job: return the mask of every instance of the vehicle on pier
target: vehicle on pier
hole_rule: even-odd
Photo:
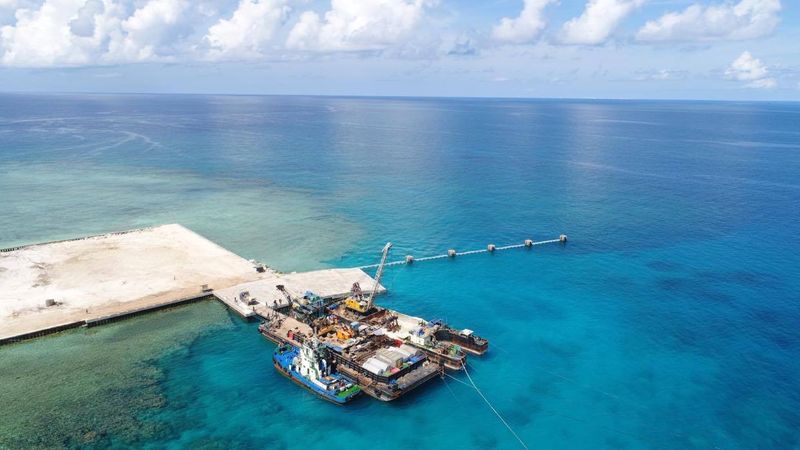
[[[350,402],[363,391],[354,381],[337,371],[335,362],[326,346],[322,345],[315,339],[308,339],[299,347],[289,344],[280,345],[273,353],[273,359],[274,367],[282,374],[321,398],[339,405]]]

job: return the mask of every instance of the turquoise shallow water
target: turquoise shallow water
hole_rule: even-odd
[[[0,96],[0,191],[6,212],[0,219],[0,246],[169,222],[181,222],[248,258],[258,258],[284,271],[373,263],[386,239],[395,243],[395,256],[436,254],[453,247],[463,250],[569,234],[570,243],[389,269],[385,275],[390,294],[381,301],[406,312],[476,329],[493,342],[490,355],[470,360],[473,379],[531,448],[794,448],[800,445],[800,341],[798,208],[800,204],[800,104],[752,103],[392,99],[288,97],[16,96]],[[87,440],[89,446],[288,448],[356,448],[419,447],[513,448],[519,445],[475,393],[454,380],[438,381],[393,405],[363,399],[343,409],[323,403],[287,382],[269,366],[271,347],[248,325],[211,303],[186,308],[218,308],[210,322],[189,321],[181,314],[112,325],[118,339],[133,339],[156,320],[182,332],[179,347],[156,341],[144,351],[131,350],[127,361],[144,375],[123,380],[136,390],[112,386],[91,395],[124,399],[145,384],[158,401],[134,403],[138,428],[84,418],[60,422],[62,429],[99,430],[104,438]],[[0,349],[0,375],[16,399],[27,394],[12,361],[58,350],[61,337]],[[20,416],[41,420],[50,405],[35,404],[20,410]],[[74,345],[103,346],[103,335],[87,335]],[[49,446],[74,445],[74,441],[46,441]],[[26,442],[5,440],[0,427],[0,446]],[[57,394],[52,404],[74,405]]]

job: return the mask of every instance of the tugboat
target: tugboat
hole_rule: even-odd
[[[332,365],[333,359],[329,357],[328,349],[314,338],[306,341],[299,347],[289,344],[283,344],[276,349],[273,354],[274,367],[282,374],[323,399],[338,405],[348,403],[361,393],[361,388],[351,380],[334,369]]]
[[[456,345],[469,352],[476,355],[483,355],[488,349],[489,345],[488,340],[477,335],[471,330],[467,329],[459,330],[455,330],[443,324],[434,334],[435,339],[440,342],[450,343]]]

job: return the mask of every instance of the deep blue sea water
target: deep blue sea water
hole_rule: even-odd
[[[492,341],[488,356],[470,359],[472,378],[530,448],[799,448],[800,438],[800,104],[634,101],[102,95],[1,95],[0,102],[0,247],[161,223],[181,222],[247,258],[257,258],[283,271],[375,263],[384,241],[394,242],[394,256],[439,254],[452,247],[461,250],[569,235],[570,243],[391,268],[384,275],[390,294],[379,301],[405,312],[474,329]],[[344,408],[328,405],[286,381],[270,367],[271,345],[256,334],[255,325],[228,315],[229,324],[202,333],[181,349],[147,361],[164,373],[157,383],[164,402],[138,411],[141,421],[162,424],[159,433],[108,436],[96,446],[260,448],[516,448],[519,444],[475,392],[452,379],[438,380],[400,402],[384,404],[365,398]],[[46,413],[34,405],[19,414],[35,417]],[[57,335],[38,345],[57,345]]]

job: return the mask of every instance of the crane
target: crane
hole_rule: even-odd
[[[294,302],[292,297],[290,293],[286,290],[285,286],[281,284],[277,285],[276,284],[276,289],[283,294],[287,302],[287,305],[283,305],[281,301],[280,304],[277,300],[273,301],[273,303],[274,307],[287,306],[291,306]]]
[[[380,282],[389,252],[392,246],[392,242],[387,242],[383,248],[381,260],[376,273],[374,285],[366,300],[363,300],[363,295],[360,286],[357,282],[353,284],[351,296],[345,300],[345,306],[349,309],[363,314],[371,310],[374,305],[374,299],[380,284]]]

